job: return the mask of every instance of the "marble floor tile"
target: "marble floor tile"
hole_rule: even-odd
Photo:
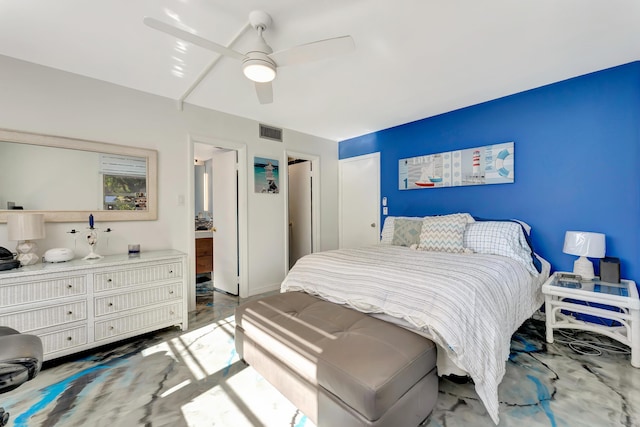
[[[200,299],[197,308],[190,316],[190,326],[187,331],[171,328],[94,351],[46,363],[43,369],[35,379],[10,392],[0,395],[0,405],[11,413],[10,426],[147,426],[314,427],[312,423],[257,373],[238,359],[234,346],[234,309],[241,301],[234,297],[215,292],[205,299]],[[579,355],[562,343],[546,344],[544,338],[544,321],[530,319],[514,336],[505,376],[499,388],[500,426],[640,426],[640,369],[631,368],[628,355],[606,354],[599,356]],[[494,426],[470,382],[460,384],[446,377],[440,379],[438,401],[435,410],[422,426]]]

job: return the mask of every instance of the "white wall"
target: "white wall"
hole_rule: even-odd
[[[256,194],[253,190],[253,156],[271,157],[286,165],[285,149],[319,156],[321,160],[320,250],[337,248],[338,220],[337,209],[338,151],[336,142],[284,129],[284,143],[258,139],[258,122],[189,105],[182,111],[177,110],[175,101],[68,73],[0,56],[0,128],[86,139],[158,150],[158,172],[159,202],[157,221],[115,222],[96,225],[104,228],[111,227],[113,232],[99,242],[98,253],[106,254],[126,252],[128,243],[140,243],[142,250],[174,248],[190,254],[189,264],[193,265],[193,186],[190,136],[197,135],[208,138],[246,144],[248,172],[247,182],[248,200],[248,295],[277,287],[285,276],[285,195]],[[67,231],[86,226],[78,223],[47,223],[47,239],[38,242],[42,252],[53,247],[74,247],[73,236]],[[0,223],[0,245],[13,249],[16,243],[7,240],[6,225]],[[77,255],[88,254],[88,247],[79,240],[75,247]],[[62,167],[59,172],[73,174],[72,170]],[[4,187],[10,183],[0,181],[0,193]]]

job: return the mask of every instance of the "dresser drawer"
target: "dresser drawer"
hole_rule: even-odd
[[[98,341],[114,337],[150,327],[151,326],[165,324],[171,321],[180,322],[182,315],[182,303],[177,303],[148,310],[121,316],[117,318],[101,321],[95,323],[95,340]]]
[[[88,342],[87,333],[88,329],[86,325],[83,325],[75,327],[44,334],[38,334],[38,335],[42,342],[43,346],[44,355],[84,345]]]
[[[149,283],[182,277],[182,262],[172,262],[162,264],[143,266],[133,269],[108,271],[108,272],[96,273],[94,277],[94,288],[96,292],[111,290],[117,289],[134,285]]]
[[[182,283],[181,282],[150,288],[148,288],[123,294],[117,294],[95,298],[95,315],[100,316],[136,308],[141,307],[145,307],[163,302],[181,298],[182,296]]]
[[[40,329],[69,323],[87,319],[87,301],[79,301],[56,305],[30,310],[21,311],[3,315],[0,315],[0,325],[11,327],[23,333]]]
[[[44,278],[40,280],[20,282],[4,285],[0,285],[0,308],[49,300],[87,294],[86,275],[73,276],[53,278]]]

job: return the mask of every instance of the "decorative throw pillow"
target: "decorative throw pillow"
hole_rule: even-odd
[[[464,236],[464,245],[476,253],[491,254],[505,256],[521,262],[532,274],[537,275],[539,272],[534,264],[534,258],[533,251],[524,234],[522,226],[518,223],[509,221],[477,221],[467,227]]]
[[[383,226],[383,229],[381,233],[381,237],[380,244],[386,244],[391,245],[393,240],[395,220],[398,219],[404,219],[417,221],[421,227],[423,217],[408,217],[390,216],[386,216]]]
[[[467,223],[474,221],[470,214],[453,214],[449,215],[424,217],[418,249],[428,251],[433,251],[457,253],[470,252],[464,248],[464,234]]]
[[[391,245],[411,247],[410,246],[419,244],[422,226],[423,222],[422,219],[414,219],[396,218],[394,222],[394,229],[392,241]]]

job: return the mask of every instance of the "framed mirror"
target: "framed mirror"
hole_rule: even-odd
[[[4,223],[12,212],[44,212],[46,222],[84,222],[91,213],[96,221],[157,220],[157,150],[152,150],[92,141],[0,129],[0,223]]]

